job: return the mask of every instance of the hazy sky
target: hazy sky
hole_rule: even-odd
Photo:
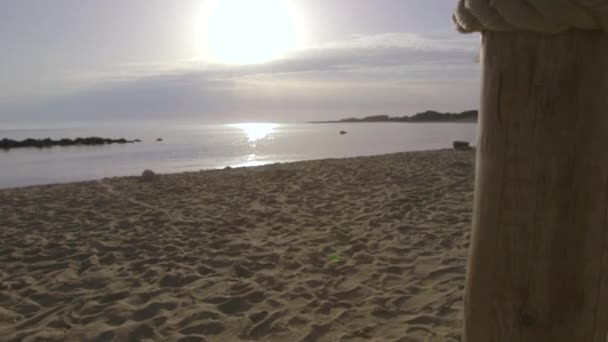
[[[214,1],[242,1],[269,7],[274,0],[0,0],[0,122],[27,121],[146,119],[193,119],[210,122],[256,121],[295,121],[381,114],[402,115],[429,109],[459,111],[478,107],[479,65],[474,63],[478,50],[479,36],[456,34],[450,18],[456,0],[283,0],[289,7],[289,19],[272,9],[261,11],[253,7],[216,15]],[[297,29],[297,44],[276,59],[256,64],[226,64],[209,56],[207,49],[211,22],[231,19],[238,21],[241,30],[233,32],[216,23],[215,36],[226,49],[232,49],[245,58],[254,51],[262,53],[278,46],[285,25]],[[276,42],[257,37],[233,38],[234,34],[257,34],[263,25]]]

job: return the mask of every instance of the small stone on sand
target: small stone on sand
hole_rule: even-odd
[[[147,182],[153,181],[156,179],[156,175],[152,170],[146,169],[148,170],[144,170],[141,176],[141,180]]]

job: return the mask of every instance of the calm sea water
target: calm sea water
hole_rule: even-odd
[[[48,148],[22,148],[6,151],[0,150],[0,188],[95,179],[114,176],[138,175],[145,169],[151,169],[156,172],[167,173],[227,167],[252,166],[279,162],[372,155],[408,151],[449,148],[453,140],[467,140],[474,144],[476,137],[476,125],[464,123],[407,124],[403,123],[347,123],[343,124],[248,124],[226,125],[175,125],[107,124],[90,127],[79,125],[69,127],[36,129],[0,129],[0,138],[24,139],[29,137],[38,138],[50,137],[55,139],[94,136],[109,138],[143,139],[142,143],[118,145],[56,147]],[[345,135],[338,134],[341,130],[348,131]],[[162,138],[163,142],[156,142],[156,138]]]

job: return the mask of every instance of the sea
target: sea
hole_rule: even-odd
[[[400,152],[451,148],[453,140],[468,141],[475,145],[477,125],[473,123],[239,123],[232,124],[164,123],[110,123],[98,124],[77,124],[55,125],[51,127],[0,127],[0,139],[50,138],[57,139],[96,136],[107,138],[141,139],[141,143],[88,146],[0,149],[0,188],[101,179],[107,177],[140,175],[144,169],[150,169],[157,173],[173,173],[230,167],[249,167],[267,164],[319,159],[375,155]]]

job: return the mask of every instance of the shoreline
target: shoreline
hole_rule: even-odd
[[[216,167],[217,168],[197,169],[164,173],[158,173],[159,176],[166,176],[213,171],[227,171],[228,166],[232,170],[236,170],[266,167],[274,165],[286,165],[296,163],[316,162],[337,160],[362,158],[371,157],[396,155],[405,153],[450,151],[454,148],[446,148],[414,151],[387,153],[383,154],[365,155],[353,157],[341,157],[301,160],[282,162],[270,162],[266,164],[249,166],[233,166],[229,165]],[[102,181],[106,179],[125,178],[139,178],[144,169],[142,169],[139,174],[123,175],[110,176],[97,178],[59,182],[24,185],[20,185],[4,187],[0,187],[0,191],[7,190],[12,190],[24,188],[53,186],[58,185],[67,185],[77,183],[86,183]],[[155,171],[153,167],[149,169]]]
[[[10,341],[36,337],[60,340],[130,339],[223,341],[227,340],[304,341],[369,340],[458,341],[462,322],[462,299],[473,193],[474,153],[446,150],[396,153],[374,156],[303,161],[222,170],[218,169],[159,175],[153,182],[142,182],[135,176],[107,178],[101,180],[0,189],[0,210],[9,214],[0,218],[0,261],[5,267],[0,270],[0,339]]]

